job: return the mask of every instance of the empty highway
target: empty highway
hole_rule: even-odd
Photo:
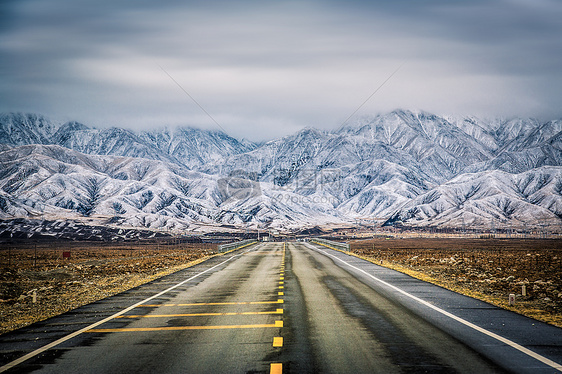
[[[562,330],[455,293],[325,247],[308,243],[261,243],[216,257],[198,265],[120,294],[0,337],[0,372],[15,373],[394,373],[551,373],[562,370]]]

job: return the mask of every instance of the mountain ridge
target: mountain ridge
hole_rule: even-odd
[[[183,127],[137,132],[119,128],[95,129],[77,122],[58,123],[36,114],[0,114],[0,218],[27,217],[47,214],[65,217],[104,217],[113,223],[152,228],[194,229],[198,224],[221,224],[288,229],[304,225],[314,226],[319,223],[349,223],[364,217],[385,217],[386,223],[425,227],[444,226],[538,225],[547,220],[551,226],[559,225],[562,218],[562,120],[540,121],[529,119],[482,120],[475,117],[444,117],[421,111],[396,110],[382,115],[365,117],[334,131],[306,128],[285,137],[257,144],[233,138],[222,132]],[[531,194],[526,189],[538,185]]]

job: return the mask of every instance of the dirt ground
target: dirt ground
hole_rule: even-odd
[[[40,321],[78,307],[126,290],[199,262],[216,252],[216,245],[204,243],[179,243],[172,241],[159,243],[108,245],[87,242],[59,244],[55,243],[8,245],[2,245],[0,252],[0,334]]]
[[[509,239],[413,238],[401,239],[379,238],[351,242],[351,251],[361,257],[444,287],[491,303],[522,314],[562,327],[562,239]],[[509,305],[509,294],[515,294],[515,305]]]

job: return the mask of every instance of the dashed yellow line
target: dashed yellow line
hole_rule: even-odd
[[[272,363],[270,366],[270,374],[282,374],[282,364],[280,363]]]
[[[273,347],[282,347],[283,345],[283,337],[274,337],[273,342]]]
[[[235,329],[245,329],[268,328],[274,328],[283,327],[283,321],[275,321],[275,324],[264,324],[242,325],[228,325],[206,326],[186,326],[164,327],[133,328],[97,329],[91,329],[86,332],[93,333],[100,333],[123,332],[143,332],[166,331],[193,330]]]
[[[151,315],[125,315],[114,317],[117,318],[154,318],[177,317],[187,317],[210,316],[223,316],[246,315],[262,315],[279,314],[283,314],[283,309],[277,309],[274,311],[252,312],[235,312],[213,313],[200,313],[178,314]]]
[[[280,276],[278,284],[278,289],[281,291],[278,291],[278,296],[284,296],[284,292],[285,268],[285,260],[286,248],[287,244],[285,242],[283,245],[283,251],[281,264],[280,271]],[[270,368],[270,374],[282,374],[282,363],[271,363]],[[280,348],[278,347],[283,347],[283,337],[273,337],[273,347]]]

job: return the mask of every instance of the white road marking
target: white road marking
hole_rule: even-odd
[[[370,274],[363,270],[357,267],[352,265],[341,259],[307,243],[303,243],[307,246],[312,249],[322,253],[327,256],[337,260],[358,271],[366,275],[376,281],[422,304],[444,315],[461,323],[462,324],[504,343],[529,356],[557,370],[562,371],[562,364],[555,362],[508,339],[501,336],[476,325],[438,307],[437,307],[426,301],[408,293],[397,287]]]
[[[0,368],[0,373],[10,369],[31,358],[46,351],[47,350],[56,346],[83,333],[126,313],[131,310],[151,300],[161,296],[174,289],[208,272],[228,262],[237,257],[243,256],[240,253],[239,255],[235,255],[224,261],[173,286],[133,305],[122,310],[104,319],[94,323],[88,326],[63,337],[55,341],[33,351],[1,367]],[[251,250],[252,249],[247,249],[244,253]]]

